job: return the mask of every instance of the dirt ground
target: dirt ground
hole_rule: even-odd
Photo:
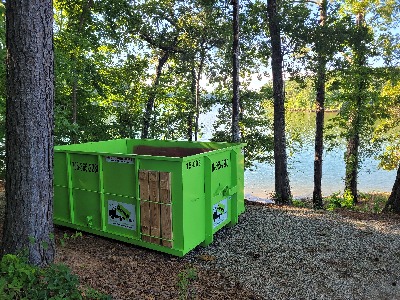
[[[252,292],[246,290],[236,282],[224,277],[218,270],[203,270],[198,264],[187,265],[183,259],[127,244],[83,233],[82,237],[68,240],[64,246],[58,244],[56,262],[66,264],[80,277],[81,283],[113,296],[113,299],[177,299],[184,291],[178,289],[179,274],[193,267],[196,271],[198,277],[188,287],[188,292],[196,299],[257,299]],[[71,236],[76,232],[65,228],[55,227],[56,237],[60,240],[64,234]]]
[[[179,299],[185,293],[189,294],[191,299],[259,299],[258,297],[234,280],[226,277],[217,270],[206,270],[196,263],[189,265],[183,259],[169,255],[85,233],[80,236],[75,237],[76,232],[71,229],[55,226],[56,247],[56,257],[55,262],[64,264],[70,267],[75,274],[79,276],[82,285],[93,288],[103,293],[111,295],[113,299]],[[179,288],[180,277],[192,268],[196,270],[196,279],[190,281],[186,289]],[[0,234],[2,234],[4,215],[4,191],[0,185]],[[199,256],[198,260],[207,259]]]

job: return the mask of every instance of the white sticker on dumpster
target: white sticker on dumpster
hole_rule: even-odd
[[[127,157],[119,157],[107,156],[106,158],[106,162],[117,163],[129,164],[133,164],[134,162],[135,161],[131,158]]]
[[[135,205],[116,201],[112,200],[108,200],[108,224],[121,227],[132,230],[136,230],[136,222]]]
[[[232,199],[230,198],[232,197],[228,197],[213,205],[213,228],[215,228],[217,227],[225,221],[227,220],[228,216],[228,200]]]

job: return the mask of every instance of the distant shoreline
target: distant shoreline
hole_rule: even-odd
[[[288,112],[305,112],[309,113],[312,112],[316,112],[316,110],[308,109],[304,109],[298,108],[299,109],[294,108],[290,108],[292,109],[287,109]],[[337,113],[341,110],[339,109],[325,109],[324,112],[334,113],[335,112]]]

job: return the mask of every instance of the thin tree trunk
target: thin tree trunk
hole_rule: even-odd
[[[200,106],[201,104],[200,83],[201,75],[203,71],[205,56],[206,55],[202,54],[198,70],[197,74],[196,83],[196,104],[195,123],[195,131],[194,133],[195,137],[195,141],[199,140],[198,139],[199,123]]]
[[[272,62],[273,89],[274,107],[274,149],[275,171],[275,198],[277,203],[284,204],[291,204],[292,199],[287,168],[286,140],[285,133],[285,112],[284,103],[283,80],[283,57],[281,47],[281,41],[279,19],[276,0],[268,0],[267,4],[268,24],[271,38]]]
[[[345,156],[346,169],[345,178],[345,192],[349,192],[353,199],[354,204],[358,202],[357,187],[359,163],[359,153],[361,121],[361,113],[363,101],[363,93],[365,92],[366,84],[363,70],[364,70],[366,62],[366,51],[364,43],[360,40],[360,44],[355,45],[355,58],[354,63],[358,74],[355,75],[358,82],[356,83],[357,88],[355,98],[355,106],[349,118],[349,125],[350,129],[347,144],[347,150]],[[364,14],[360,12],[357,15],[356,20],[356,24],[360,32],[365,31]]]
[[[77,79],[75,76],[73,80],[72,91],[72,122],[74,125],[77,124],[77,92],[78,86]]]
[[[6,39],[8,56],[7,61],[6,145],[6,214],[4,223],[3,246],[3,253],[15,253],[27,250],[29,262],[40,266],[44,266],[53,262],[55,249],[53,235],[52,205],[53,199],[53,117],[54,81],[53,32],[53,17],[52,0],[15,0],[6,2],[6,24],[7,30]]]
[[[322,45],[317,45],[318,52],[317,64],[318,62],[316,89],[316,123],[315,146],[314,171],[313,205],[315,209],[319,209],[323,207],[322,194],[322,172],[323,142],[324,114],[325,92],[326,70],[326,60],[325,56],[322,52]],[[327,0],[321,0],[319,3],[320,18],[319,16],[319,26],[325,26],[327,14]],[[325,38],[320,41],[325,44]]]
[[[356,203],[358,202],[357,195],[357,182],[359,163],[359,135],[357,125],[358,114],[356,111],[354,119],[350,120],[351,126],[354,127],[350,130],[352,131],[351,135],[347,141],[347,148],[345,156],[346,167],[345,173],[345,192],[349,192],[353,198],[353,202]]]
[[[148,98],[142,124],[142,129],[141,138],[143,139],[147,139],[149,134],[150,122],[152,115],[155,100],[159,83],[160,78],[162,73],[162,70],[169,57],[169,52],[164,52],[162,56],[159,58],[157,67],[156,71],[156,75]]]
[[[232,142],[240,142],[241,139],[240,134],[240,128],[239,124],[240,120],[240,97],[239,66],[239,0],[232,0],[230,5],[233,5],[233,52],[232,56],[233,64],[233,87],[232,110]]]
[[[78,83],[77,59],[76,54],[73,54],[72,61],[73,69],[72,73],[73,77],[72,90],[71,96],[72,104],[72,123],[75,127],[78,123],[76,122],[78,121],[77,117],[78,105],[77,99]],[[79,19],[78,31],[78,35],[82,35],[81,34],[84,24],[85,16],[91,9],[94,4],[93,0],[89,0],[84,3],[82,8],[82,12]],[[78,137],[75,131],[71,134],[71,143],[78,143]]]
[[[393,186],[391,194],[389,197],[388,201],[385,206],[383,210],[383,212],[394,212],[398,214],[400,214],[400,164],[397,171],[397,175]]]
[[[76,69],[74,69],[73,74],[73,80],[71,97],[72,99],[72,123],[74,126],[77,125],[77,92],[78,86],[76,73]],[[71,137],[71,142],[74,144],[78,142],[78,139],[75,131],[73,131]],[[72,61],[75,61],[74,65],[76,65],[76,61],[74,60]]]
[[[197,82],[196,77],[197,79],[196,72],[194,65],[191,70],[191,96],[192,100],[190,104],[189,105],[188,119],[187,126],[187,137],[188,141],[192,141],[193,139],[193,131],[194,121],[193,123],[196,114],[197,98]]]

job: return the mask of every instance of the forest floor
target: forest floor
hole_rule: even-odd
[[[93,288],[103,293],[111,295],[113,299],[180,299],[185,293],[196,294],[196,299],[259,299],[252,291],[243,287],[238,281],[227,277],[218,269],[205,269],[195,263],[190,265],[184,258],[180,258],[109,239],[85,233],[80,236],[73,230],[63,227],[55,226],[56,254],[55,262],[68,265],[79,278],[82,285]],[[4,196],[4,188],[0,180],[0,236],[2,236],[5,205]],[[195,274],[190,274],[191,270],[196,270]],[[185,279],[189,280],[187,285]]]
[[[338,210],[334,213],[324,211],[318,212],[305,208],[291,208],[282,206],[247,203],[246,212],[241,215],[238,226],[223,229],[214,236],[214,243],[206,248],[198,247],[183,258],[176,257],[128,244],[85,233],[81,235],[70,229],[56,226],[55,231],[57,249],[56,262],[67,265],[79,276],[81,284],[111,295],[113,299],[298,299],[311,299],[316,296],[320,299],[344,299],[342,293],[350,293],[346,299],[397,299],[400,294],[400,216],[376,214],[351,210]],[[364,252],[345,254],[340,245],[342,243],[362,244],[355,250]],[[0,190],[0,235],[4,217],[4,192]],[[356,266],[351,265],[347,258],[356,255],[369,256],[359,262],[355,259]],[[340,286],[346,279],[346,285],[353,280],[357,286]],[[310,236],[317,232],[315,241],[309,244]],[[317,262],[324,255],[320,265]],[[317,260],[315,266],[312,260]]]

